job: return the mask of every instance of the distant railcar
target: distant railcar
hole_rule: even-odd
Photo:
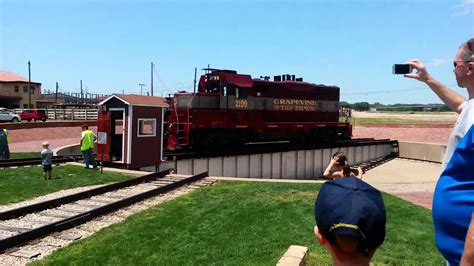
[[[253,80],[250,75],[240,74],[232,70],[205,69],[207,74],[200,76],[197,93],[176,93],[170,100],[170,108],[166,114],[165,135],[168,150],[194,147],[225,146],[231,144],[242,144],[247,142],[264,141],[278,141],[285,140],[297,142],[306,142],[335,141],[339,139],[350,139],[352,135],[352,126],[348,123],[339,123],[339,87],[308,83],[292,75],[275,76],[274,81],[270,81],[268,76]]]

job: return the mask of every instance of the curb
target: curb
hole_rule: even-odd
[[[278,263],[277,262],[277,266],[296,266],[305,265],[305,259],[308,251],[307,247],[295,245],[291,245],[285,253],[280,259]]]

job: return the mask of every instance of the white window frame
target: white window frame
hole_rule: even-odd
[[[137,137],[156,137],[156,128],[157,124],[156,122],[156,118],[138,118],[137,121]],[[153,134],[151,135],[141,135],[140,132],[140,122],[142,121],[153,121],[153,125],[152,130],[153,128]]]
[[[126,117],[125,112],[125,108],[108,108],[109,113],[110,111],[109,116],[111,112],[122,112],[122,160],[118,162],[125,163],[125,140],[126,142],[125,135],[125,119]],[[110,141],[109,139],[109,148],[111,148]],[[128,139],[127,142],[130,142]],[[110,135],[110,132],[109,133]]]

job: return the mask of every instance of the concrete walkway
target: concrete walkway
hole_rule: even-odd
[[[380,190],[397,196],[421,206],[431,209],[432,204],[433,194],[437,181],[442,170],[441,164],[430,163],[403,159],[395,159],[386,163],[367,172],[363,180]]]

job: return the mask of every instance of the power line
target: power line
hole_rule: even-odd
[[[365,95],[376,94],[389,93],[404,92],[411,91],[430,90],[430,88],[429,87],[425,87],[421,88],[419,87],[417,88],[406,89],[394,90],[390,90],[372,91],[366,92],[348,93],[341,93],[341,95]],[[444,85],[447,86],[456,86],[456,84],[450,84],[448,85]]]
[[[163,87],[169,87],[167,86],[166,86],[162,80],[156,72],[155,68],[153,68],[153,73],[160,82]]]

